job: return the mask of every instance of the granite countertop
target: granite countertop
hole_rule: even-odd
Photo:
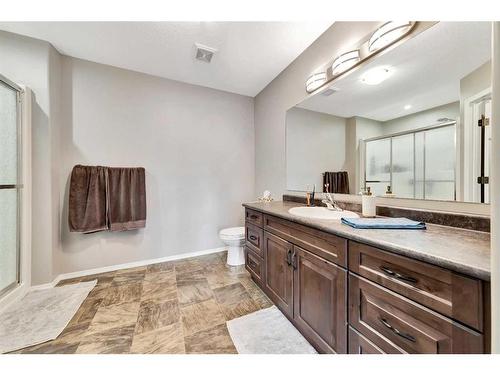
[[[293,207],[304,206],[298,203],[277,201],[268,203],[255,202],[251,203],[244,203],[243,206],[261,212],[319,229],[323,231],[368,244],[392,252],[420,260],[487,281],[490,281],[490,234],[488,233],[431,224],[427,224],[427,230],[402,230],[358,229],[342,224],[338,221],[302,218],[290,214],[288,210]]]

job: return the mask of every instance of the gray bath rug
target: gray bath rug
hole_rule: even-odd
[[[318,353],[280,311],[277,307],[274,306],[228,321],[227,325],[230,335],[239,354],[313,354]]]
[[[0,353],[6,353],[48,341],[57,338],[75,314],[89,293],[97,283],[97,279],[93,281],[80,283],[36,291],[29,292],[20,300],[16,302],[0,313]]]

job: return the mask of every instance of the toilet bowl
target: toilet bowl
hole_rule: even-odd
[[[219,234],[220,238],[228,248],[227,264],[233,266],[241,265],[245,264],[244,248],[245,240],[245,227],[233,227],[221,230]]]

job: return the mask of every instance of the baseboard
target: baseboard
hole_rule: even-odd
[[[227,247],[220,247],[218,248],[208,249],[195,252],[179,254],[166,257],[138,261],[103,267],[68,273],[58,275],[53,281],[49,283],[32,286],[29,290],[40,290],[55,287],[60,281],[74,278],[81,277],[124,269],[137,267],[154,264],[177,260],[199,256],[220,252],[225,251]]]

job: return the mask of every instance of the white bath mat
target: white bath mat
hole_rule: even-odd
[[[227,325],[230,335],[239,354],[315,354],[317,352],[279,310],[276,306],[271,307],[228,321]]]
[[[57,338],[75,314],[89,293],[97,283],[97,280],[30,292],[20,300],[16,302],[0,313],[0,353],[6,353],[48,341]]]

